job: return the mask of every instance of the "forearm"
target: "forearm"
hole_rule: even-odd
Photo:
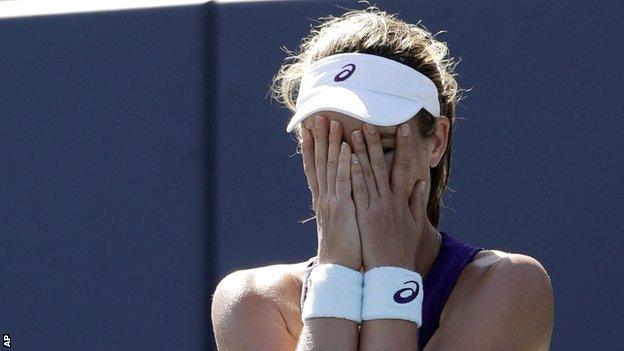
[[[358,324],[353,321],[341,318],[323,318],[319,317],[306,319],[296,347],[296,351],[326,350],[339,351],[354,351],[358,350],[358,339],[359,331]]]
[[[418,350],[418,328],[416,324],[410,321],[398,319],[377,319],[373,320],[364,321],[362,325],[359,337],[359,351],[381,351],[385,350],[400,351],[411,351]]]
[[[386,306],[388,302],[382,302],[382,296],[387,296],[388,292],[380,293],[374,286],[393,286],[395,281],[403,282],[407,280],[414,280],[408,285],[403,285],[407,287],[397,291],[404,293],[399,295],[413,304],[422,304],[422,280],[413,276],[416,270],[412,263],[384,261],[384,263],[374,263],[371,268],[366,270],[364,281],[365,287],[364,292],[365,298],[362,315],[363,319],[359,339],[360,351],[381,351],[385,350],[400,351],[411,351],[418,350],[418,325],[415,321],[403,319],[394,313],[384,314],[385,318],[379,317],[379,311],[375,311],[370,303],[379,304]],[[415,311],[407,314],[411,317],[415,316]],[[393,303],[397,302],[395,294]],[[389,281],[384,281],[383,278],[389,278]],[[384,272],[385,268],[391,270]],[[400,267],[403,271],[397,271]],[[409,305],[403,305],[406,309]],[[385,267],[375,269],[375,267]],[[407,294],[408,290],[412,294]],[[387,308],[391,310],[389,304]],[[377,315],[373,319],[372,315]]]

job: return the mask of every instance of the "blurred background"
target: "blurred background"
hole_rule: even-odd
[[[318,18],[368,6],[356,1],[316,1],[145,1],[76,7],[22,7],[15,1],[0,3],[0,312],[0,333],[10,334],[17,350],[68,350],[148,349],[215,350],[210,323],[210,298],[218,281],[233,271],[272,264],[301,262],[316,254],[315,222],[298,223],[314,215],[295,139],[284,131],[291,112],[269,100],[269,84],[286,56],[282,46],[294,51]],[[371,3],[409,23],[421,23],[449,46],[452,56],[460,59],[456,72],[460,87],[469,90],[458,107],[454,132],[450,181],[439,228],[470,244],[536,257],[551,275],[556,302],[552,350],[622,350],[622,258],[624,153],[622,109],[623,3],[611,1],[473,1],[378,1]]]

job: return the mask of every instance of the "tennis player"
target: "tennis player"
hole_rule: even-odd
[[[212,321],[218,349],[224,351],[245,350],[282,351],[305,350],[447,350],[549,350],[553,324],[553,295],[549,276],[541,264],[531,256],[478,247],[459,241],[449,233],[438,230],[440,209],[450,170],[451,136],[459,90],[453,75],[454,65],[445,43],[439,42],[422,26],[406,23],[371,6],[365,10],[352,10],[339,17],[329,17],[302,42],[300,53],[292,57],[293,62],[282,65],[271,86],[275,97],[295,112],[285,130],[296,133],[317,222],[318,254],[301,263],[274,265],[233,272],[219,283],[212,300]]]

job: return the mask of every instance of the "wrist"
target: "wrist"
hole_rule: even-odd
[[[421,275],[417,272],[397,267],[378,267],[364,273],[362,297],[363,295],[361,318],[363,322],[375,319],[401,319],[414,322],[419,328],[422,324],[422,305],[424,298],[424,288]]]
[[[416,271],[416,264],[415,260],[407,261],[408,260],[385,259],[381,259],[370,262],[367,262],[364,266],[364,270],[365,272],[377,267],[388,267],[386,266],[394,267],[398,267],[406,269],[412,271]]]
[[[361,271],[362,265],[361,260],[341,258],[334,258],[319,254],[318,257],[318,264],[336,264],[344,266],[352,269],[357,271]]]
[[[337,264],[320,264],[313,268],[308,278],[307,286],[308,290],[307,294],[304,298],[301,317],[304,322],[309,318],[322,317],[327,317],[342,318],[351,320],[357,323],[361,323],[363,273]]]

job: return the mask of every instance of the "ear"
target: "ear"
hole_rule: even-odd
[[[436,126],[434,134],[428,138],[430,157],[430,167],[433,168],[437,166],[443,156],[447,146],[448,142],[448,137],[450,126],[450,121],[446,116],[442,115],[436,119]]]

